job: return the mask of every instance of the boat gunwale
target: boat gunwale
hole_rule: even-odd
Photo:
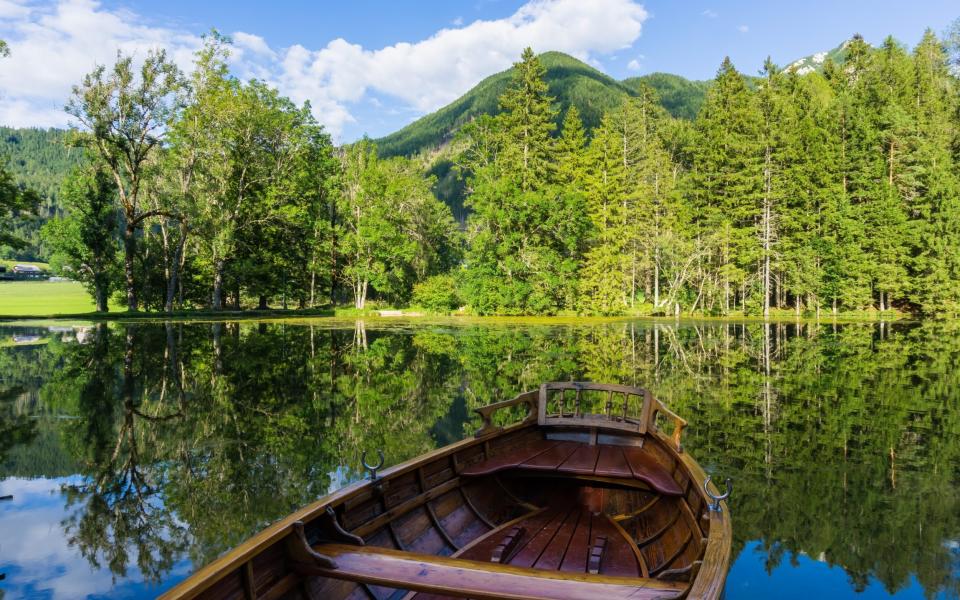
[[[331,493],[267,526],[261,531],[199,570],[159,597],[160,599],[193,598],[205,591],[263,551],[283,539],[292,532],[292,525],[298,521],[308,523],[323,515],[327,507],[345,502],[365,491],[371,481],[363,478]],[[470,437],[412,458],[382,470],[378,475],[377,481],[386,481],[413,471],[425,464],[487,441],[491,438],[536,426],[536,422],[520,422],[503,428],[482,437]]]
[[[368,478],[352,483],[298,510],[271,524],[233,549],[202,568],[160,596],[164,600],[196,598],[265,550],[287,537],[293,530],[293,524],[299,521],[309,523],[322,515],[328,507],[339,505],[365,492],[372,484]],[[732,527],[726,502],[721,502],[721,511],[708,510],[710,526],[699,572],[690,583],[687,598],[720,598],[723,593],[728,570],[732,543]],[[517,423],[487,431],[482,435],[470,437],[412,458],[387,468],[381,472],[378,481],[387,481],[411,472],[427,464],[496,438],[526,429],[552,429],[562,426],[554,423],[540,425],[534,420],[525,419]],[[624,431],[621,435],[652,438],[677,461],[677,465],[685,469],[698,494],[707,505],[711,500],[704,489],[706,473],[696,460],[686,452],[675,447],[676,440],[660,431],[652,429],[643,434]],[[578,427],[573,423],[565,423],[562,427]],[[581,427],[589,429],[592,423],[583,423]],[[712,493],[719,493],[711,482]],[[681,501],[688,502],[685,493]]]

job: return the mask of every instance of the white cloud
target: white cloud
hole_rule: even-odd
[[[452,21],[452,25],[456,26],[454,27],[459,27],[463,25],[464,24],[464,20],[462,16],[458,16]]]
[[[635,71],[639,71],[641,67],[640,63],[637,59],[633,59],[628,63],[627,68],[628,70]]]
[[[701,12],[701,16],[702,16],[709,19],[715,19],[719,16],[718,13],[710,9],[707,9]]]
[[[528,45],[538,52],[556,49],[597,65],[597,58],[629,47],[638,38],[648,14],[635,0],[531,0],[510,16],[442,29],[426,39],[372,50],[338,37],[317,50],[297,44],[285,49],[271,48],[263,38],[243,31],[231,34],[235,44],[231,67],[239,76],[264,78],[298,103],[309,100],[317,118],[337,137],[346,124],[356,121],[349,108],[370,93],[391,96],[420,114],[434,110],[460,96],[485,76],[508,67]],[[111,64],[118,49],[142,58],[149,48],[164,47],[182,67],[189,67],[193,53],[200,43],[200,35],[149,25],[135,13],[104,8],[95,0],[58,0],[52,5],[30,0],[0,0],[0,37],[9,41],[12,56],[0,61],[0,123],[11,125],[65,125],[67,117],[62,111],[72,85],[97,64]]]
[[[738,32],[745,33],[749,32],[749,27],[746,25],[739,25],[737,28]]]

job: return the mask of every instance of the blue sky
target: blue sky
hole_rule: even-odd
[[[202,33],[214,27],[235,37],[236,49],[232,68],[239,76],[264,78],[297,101],[310,100],[316,115],[340,141],[386,134],[453,100],[485,76],[509,66],[524,45],[532,45],[537,52],[557,49],[571,53],[617,78],[663,70],[699,80],[712,77],[723,57],[728,54],[742,72],[756,73],[767,54],[782,66],[800,57],[832,48],[858,31],[874,44],[891,34],[908,45],[915,44],[927,26],[941,33],[960,13],[960,4],[945,2],[846,1],[746,2],[599,0],[521,0],[308,2],[303,0],[270,2],[173,0],[146,2],[123,0],[0,0],[0,37],[9,40],[13,56],[0,62],[0,124],[61,126],[67,122],[61,110],[71,85],[95,64],[110,61],[118,48],[142,56],[152,46],[165,46],[185,69]]]

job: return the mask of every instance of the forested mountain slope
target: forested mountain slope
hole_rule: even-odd
[[[511,68],[486,78],[457,100],[433,113],[425,116],[396,132],[375,141],[382,155],[410,155],[422,150],[436,147],[447,141],[459,127],[473,118],[482,114],[495,114],[499,112],[497,100],[507,87],[515,71]],[[545,78],[555,102],[562,110],[571,105],[576,105],[587,128],[591,129],[598,124],[603,113],[619,104],[623,98],[635,95],[635,86],[628,86],[573,57],[559,52],[546,52],[539,57],[546,70]]]
[[[626,79],[621,83],[634,91],[638,91],[641,85],[645,84],[656,91],[661,104],[673,117],[690,120],[694,119],[704,101],[710,82],[706,81],[689,80],[679,75],[660,72]]]
[[[8,248],[0,248],[0,257],[26,260],[31,259],[36,260],[44,258],[39,244],[38,231],[43,221],[52,216],[60,209],[59,192],[62,180],[74,167],[80,164],[83,150],[69,147],[66,142],[70,132],[60,129],[20,128],[0,127],[0,161],[19,183],[37,192],[42,199],[38,212],[38,218],[21,223],[15,228],[19,236],[30,242],[30,247],[20,251],[14,251]]]

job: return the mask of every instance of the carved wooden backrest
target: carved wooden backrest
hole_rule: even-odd
[[[628,431],[643,434],[658,432],[657,417],[662,415],[674,423],[672,437],[675,446],[679,452],[681,432],[687,423],[658,400],[646,389],[623,385],[586,382],[549,382],[541,385],[539,389],[522,393],[510,400],[500,402],[475,409],[482,420],[482,425],[475,435],[480,437],[502,430],[492,422],[494,414],[502,410],[525,404],[528,410],[523,422],[535,421],[542,426],[583,426]]]
[[[670,410],[647,389],[629,386],[588,382],[548,382],[540,386],[537,404],[537,423],[542,426],[587,426],[608,429],[622,430],[644,434],[658,431],[657,418],[660,414],[674,422],[673,436],[675,447],[680,450],[680,435],[687,422]]]

